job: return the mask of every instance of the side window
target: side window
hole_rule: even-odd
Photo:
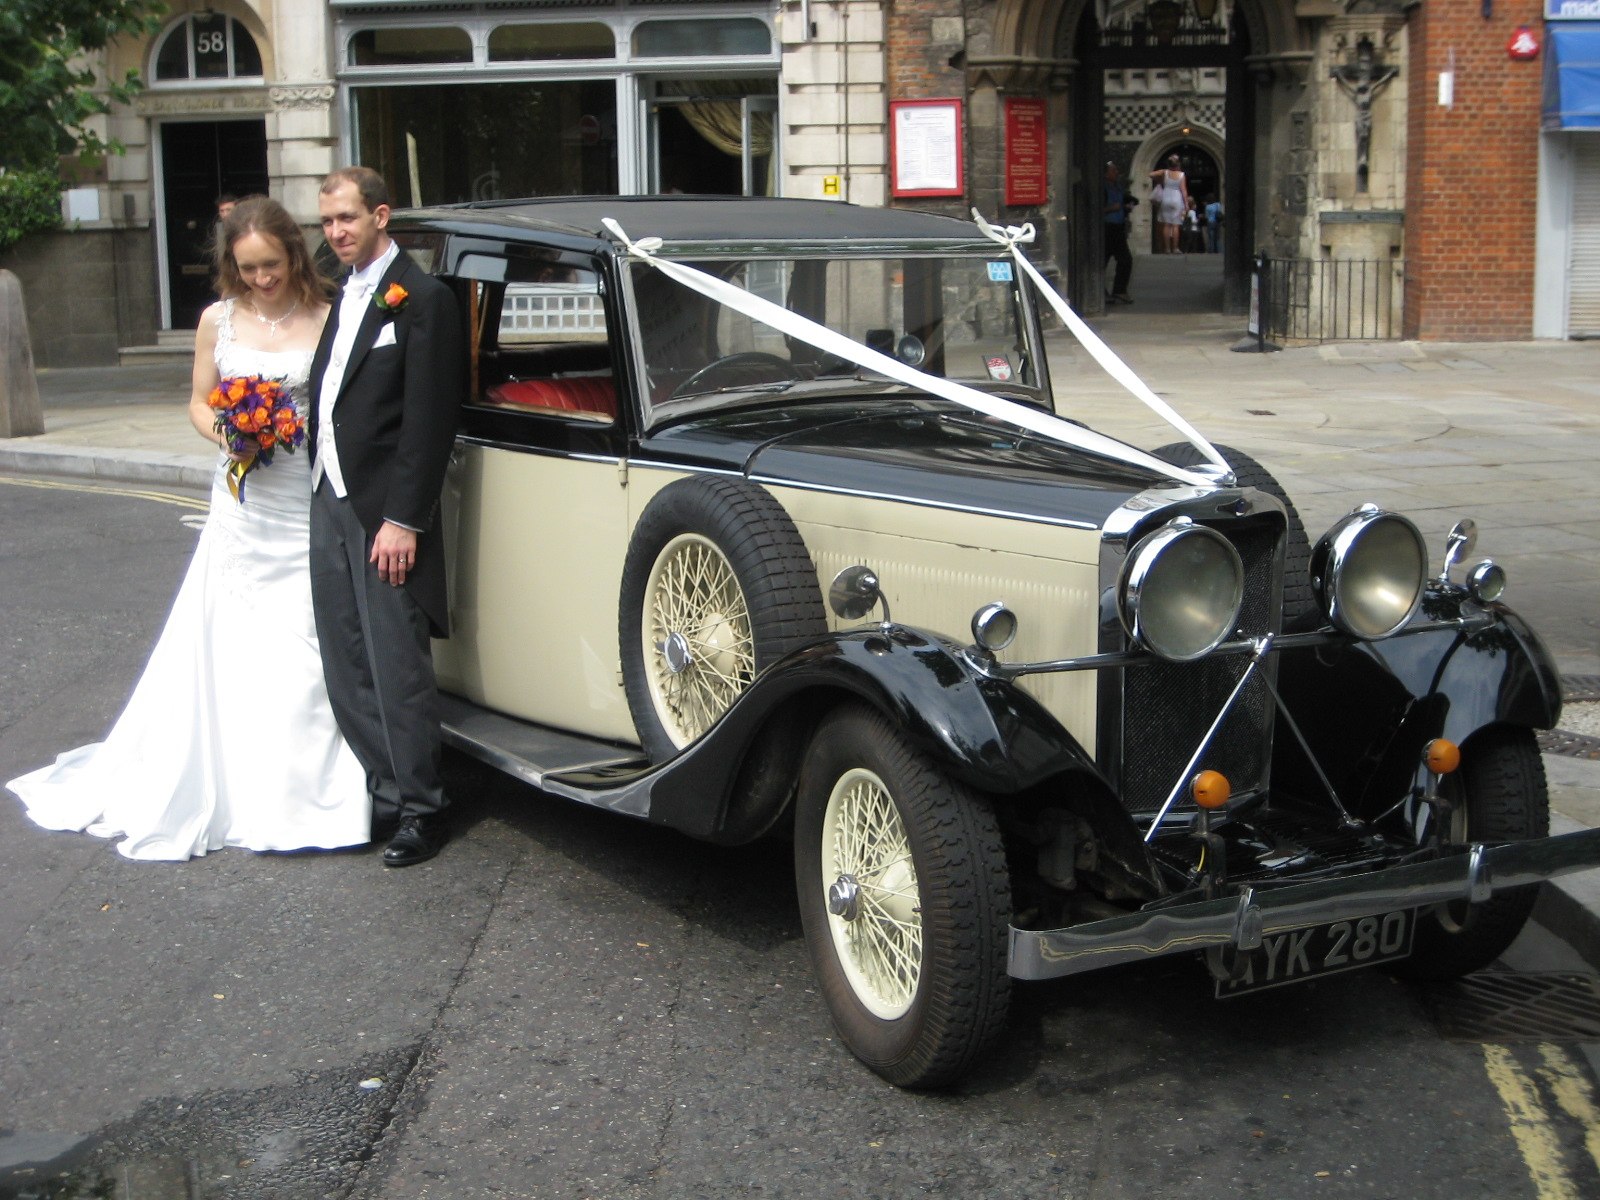
[[[475,403],[499,410],[587,423],[610,424],[617,419],[618,401],[599,273],[591,267],[575,265],[558,257],[529,255],[499,259],[504,274],[484,291]]]

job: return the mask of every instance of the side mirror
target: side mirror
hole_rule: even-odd
[[[1438,579],[1439,583],[1448,583],[1451,570],[1473,552],[1477,539],[1477,531],[1475,521],[1468,519],[1463,519],[1452,528],[1446,537],[1443,565]]]

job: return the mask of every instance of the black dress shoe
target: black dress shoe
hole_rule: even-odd
[[[441,818],[407,815],[400,820],[399,826],[382,855],[384,867],[404,867],[424,862],[436,856],[449,840],[449,831]]]

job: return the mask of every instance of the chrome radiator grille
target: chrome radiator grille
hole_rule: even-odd
[[[1131,812],[1154,811],[1164,802],[1199,743],[1248,666],[1248,655],[1231,655],[1182,664],[1155,661],[1121,671],[1121,745],[1112,751],[1119,768],[1122,801]],[[1273,707],[1270,691],[1258,672],[1246,686],[1196,770],[1215,769],[1228,777],[1235,795],[1265,785],[1271,756]],[[1258,522],[1246,527],[1214,526],[1230,540],[1240,554],[1245,574],[1245,598],[1238,625],[1245,636],[1256,637],[1273,630],[1280,619],[1278,598],[1281,590],[1280,527]],[[1270,659],[1261,670],[1272,670]]]

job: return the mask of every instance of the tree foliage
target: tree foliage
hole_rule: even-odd
[[[59,155],[75,152],[91,156],[122,150],[83,126],[94,115],[107,112],[113,102],[127,102],[142,84],[135,70],[98,88],[93,57],[120,36],[154,33],[166,8],[162,0],[0,0],[0,169],[54,167]]]
[[[54,229],[61,225],[60,193],[61,186],[55,169],[41,170],[24,169],[0,172],[0,251],[7,249],[29,234]]]

